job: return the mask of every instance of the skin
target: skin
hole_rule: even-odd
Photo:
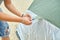
[[[13,16],[3,13],[5,12],[0,12],[0,20],[5,21],[14,22],[18,22],[22,23],[26,25],[30,25],[32,22],[31,16],[29,14],[25,14],[22,18],[21,15],[22,17],[22,13],[19,13],[21,12],[17,10],[11,2],[11,0],[4,0],[4,4],[7,9],[14,14],[18,16]],[[9,37],[2,37],[2,40],[10,40]]]

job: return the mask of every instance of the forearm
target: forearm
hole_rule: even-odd
[[[17,16],[14,16],[8,15],[4,13],[0,12],[0,20],[8,21],[13,22],[21,22],[22,20],[22,18]]]
[[[21,13],[11,4],[7,5],[6,4],[6,8],[14,14],[18,16],[22,16],[22,13]]]
[[[17,15],[17,16],[21,16],[22,15],[14,6],[11,1],[12,0],[4,0],[4,4],[8,10]]]

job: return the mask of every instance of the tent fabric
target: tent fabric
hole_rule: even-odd
[[[30,25],[25,25],[20,23],[19,25],[18,23],[17,30],[18,34],[21,39],[22,40],[60,40],[59,35],[60,37],[60,29],[56,27],[56,26],[44,19],[40,17],[41,18],[37,18],[37,14],[36,16],[34,13],[30,11],[28,11],[32,17],[32,19],[35,19],[33,20],[32,20],[32,24]],[[32,13],[33,15],[31,15]],[[35,16],[33,16],[34,14]],[[34,17],[35,17],[36,18],[34,18]]]

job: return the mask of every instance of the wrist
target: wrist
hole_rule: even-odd
[[[22,16],[21,23],[24,23],[24,18]]]
[[[20,16],[23,17],[25,15],[23,14]]]

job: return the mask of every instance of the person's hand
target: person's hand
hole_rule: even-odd
[[[31,15],[30,14],[26,14],[22,16],[27,17],[28,17],[31,22],[32,20]]]
[[[28,25],[32,24],[32,21],[28,18],[30,17],[24,17],[26,16],[22,17],[22,23],[26,25]]]

